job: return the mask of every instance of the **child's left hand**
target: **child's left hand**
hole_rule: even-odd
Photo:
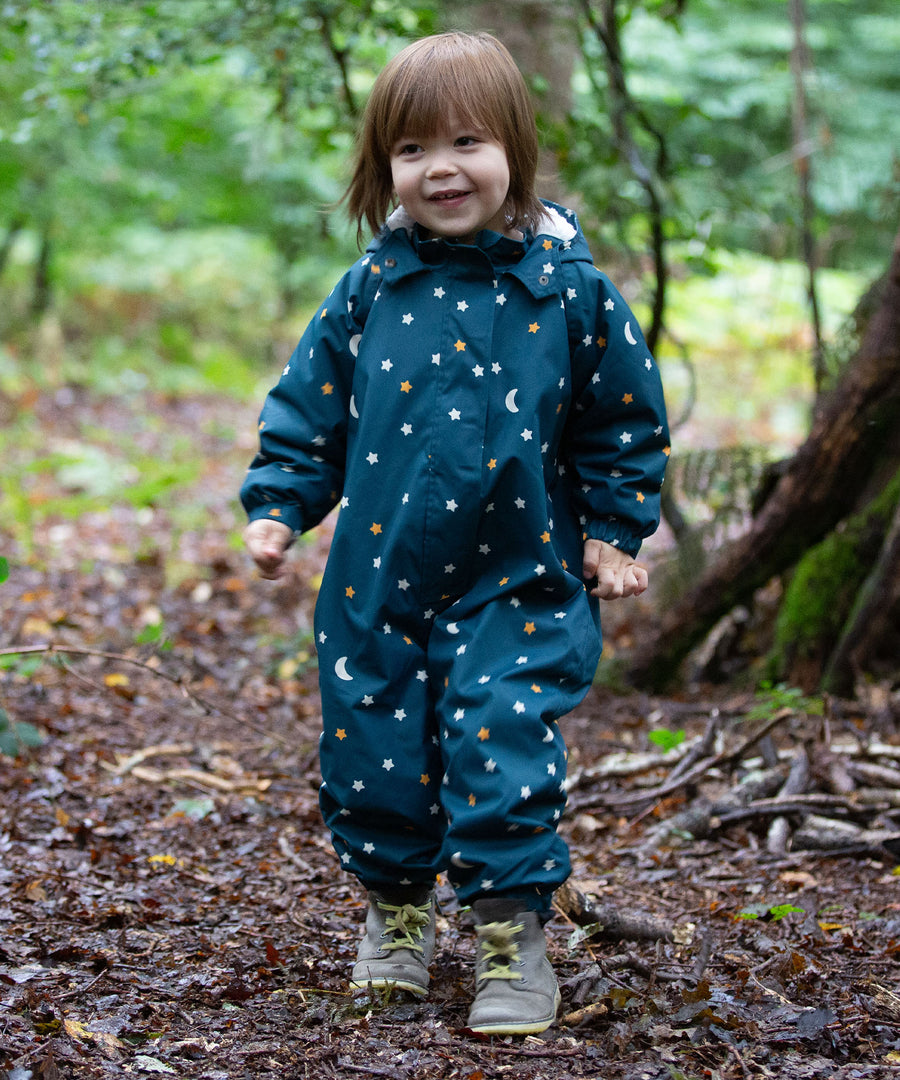
[[[599,540],[590,539],[585,542],[583,564],[583,576],[586,581],[595,583],[590,590],[591,595],[607,600],[639,595],[647,589],[649,581],[647,570],[635,562],[631,556],[607,543]]]

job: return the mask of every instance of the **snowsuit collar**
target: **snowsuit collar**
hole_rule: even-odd
[[[494,268],[514,274],[536,298],[565,292],[565,284],[561,270],[562,262],[592,261],[588,246],[573,211],[544,200],[544,213],[533,233],[529,232],[523,240],[514,240],[490,230],[481,230],[471,244],[462,244],[438,238],[424,238],[416,223],[401,206],[392,213],[383,229],[367,248],[367,255],[378,262],[383,280],[394,280],[438,266],[451,260],[483,262],[486,257]]]

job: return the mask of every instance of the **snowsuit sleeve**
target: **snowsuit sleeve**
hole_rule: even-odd
[[[343,277],[311,321],[275,387],[269,392],[259,418],[260,448],[249,469],[239,495],[250,520],[266,518],[282,521],[298,534],[316,526],[339,500],[343,488],[347,433],[355,355],[363,318],[363,292],[371,273],[359,262]]]
[[[566,436],[566,461],[572,472],[573,499],[583,527],[584,538],[603,540],[635,556],[643,539],[657,530],[660,514],[660,490],[670,450],[663,391],[657,366],[650,354],[634,314],[606,276],[593,268],[578,287],[579,297],[590,298],[570,324],[575,405]]]

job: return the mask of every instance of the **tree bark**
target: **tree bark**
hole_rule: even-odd
[[[831,657],[823,679],[824,688],[839,694],[848,694],[865,661],[878,655],[879,648],[889,641],[895,642],[900,628],[900,504],[898,504],[894,517],[875,567],[860,590],[855,608]]]
[[[828,397],[821,403],[808,438],[788,465],[768,500],[761,507],[746,534],[731,544],[683,596],[663,614],[648,645],[631,665],[630,676],[634,682],[659,687],[673,679],[682,660],[722,616],[738,604],[751,600],[754,592],[773,577],[791,568],[804,551],[824,537],[851,511],[876,461],[889,442],[900,408],[900,233],[880,301],[866,329],[857,353]]]

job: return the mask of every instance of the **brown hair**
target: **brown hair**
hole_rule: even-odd
[[[505,148],[511,179],[506,203],[511,227],[522,228],[537,222],[543,211],[534,189],[538,155],[538,139],[533,108],[522,76],[506,47],[491,34],[450,32],[424,38],[404,48],[379,74],[373,86],[357,136],[354,174],[345,195],[351,220],[357,221],[358,239],[362,241],[364,220],[376,234],[385,222],[394,198],[389,154],[396,140],[407,135],[432,135],[441,129],[452,107],[463,123],[477,123]]]

